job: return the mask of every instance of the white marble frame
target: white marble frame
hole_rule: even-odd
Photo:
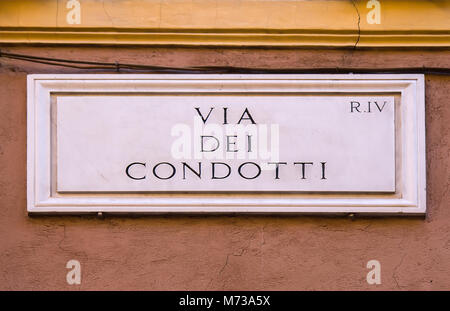
[[[27,209],[29,213],[67,213],[74,214],[94,212],[129,213],[203,213],[342,214],[355,213],[360,214],[383,215],[390,214],[415,215],[426,214],[426,170],[424,76],[420,74],[323,74],[298,75],[288,74],[254,75],[219,75],[77,74],[28,74],[27,107]],[[162,92],[267,92],[354,93],[400,94],[400,118],[396,118],[397,135],[402,142],[400,150],[401,165],[396,165],[400,188],[395,194],[351,193],[346,195],[326,194],[315,196],[300,194],[264,194],[250,195],[233,193],[228,195],[206,194],[199,195],[183,194],[152,195],[122,194],[95,195],[89,194],[67,194],[61,195],[52,193],[52,185],[51,94],[60,92],[81,93],[136,92],[145,93]]]

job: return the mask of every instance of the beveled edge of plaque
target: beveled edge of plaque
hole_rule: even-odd
[[[390,215],[424,215],[426,211],[425,97],[423,74],[293,74],[213,74],[186,75],[166,74],[32,74],[27,76],[27,211],[31,214],[37,213],[50,214],[57,213],[76,214],[105,212],[110,213],[168,214],[175,213],[202,214],[242,213],[247,214],[351,214]],[[314,198],[272,195],[257,197],[228,197],[209,195],[201,197],[188,195],[175,197],[169,194],[164,197],[121,197],[75,196],[53,196],[51,190],[51,127],[50,94],[61,92],[149,92],[159,90],[199,92],[207,90],[217,92],[235,92],[239,91],[256,92],[272,91],[287,92],[325,92],[398,93],[401,97],[401,111],[402,121],[399,134],[403,142],[401,155],[402,163],[400,172],[402,187],[400,195],[388,197],[382,195],[350,196],[346,198],[329,196]]]

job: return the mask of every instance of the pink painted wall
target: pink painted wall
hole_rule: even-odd
[[[91,216],[28,216],[26,210],[26,75],[32,73],[82,73],[82,70],[28,63],[0,58],[0,290],[7,290],[139,290],[335,290],[346,289],[427,290],[450,289],[450,109],[449,96],[450,76],[426,75],[426,120],[428,211],[427,218],[388,217],[380,218],[337,218],[293,216],[183,216],[107,217],[101,220]],[[275,68],[346,67],[354,68],[435,67],[450,67],[449,51],[429,50],[366,50],[212,49],[166,48],[29,47],[2,47],[4,51],[52,57],[172,66],[198,66],[203,65]],[[67,285],[65,264],[71,258],[81,261],[82,285]],[[366,281],[366,264],[371,258],[381,262],[382,285],[368,285]]]

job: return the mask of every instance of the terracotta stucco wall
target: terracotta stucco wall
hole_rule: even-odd
[[[15,61],[0,58],[0,289],[28,290],[45,289],[68,290],[116,289],[177,290],[263,290],[416,289],[450,289],[450,158],[450,129],[449,76],[426,75],[426,120],[428,213],[426,218],[387,217],[381,218],[349,218],[254,216],[183,216],[107,217],[101,220],[91,216],[28,216],[26,212],[26,75],[32,73],[80,73],[84,71]],[[442,50],[348,50],[175,48],[23,47],[2,47],[6,51],[35,55],[77,59],[126,62],[178,67],[204,65],[279,68],[342,67],[361,68],[412,67],[450,67],[450,54]],[[71,286],[66,283],[66,262],[71,259],[80,260],[82,267],[82,285]],[[369,286],[366,281],[366,262],[374,258],[381,262],[382,284]]]

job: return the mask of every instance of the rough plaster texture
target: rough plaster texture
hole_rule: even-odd
[[[104,219],[88,216],[60,216],[28,217],[26,211],[26,74],[31,73],[80,73],[85,71],[8,60],[0,58],[0,290],[92,290],[96,289],[117,290],[327,290],[427,290],[450,289],[450,179],[450,107],[448,97],[450,76],[426,75],[426,113],[428,213],[426,218],[355,218],[248,216],[180,216],[108,217]],[[450,67],[449,51],[428,50],[387,50],[375,51],[311,50],[123,48],[21,47],[3,47],[4,51],[54,57],[106,61],[114,61],[173,66],[224,65],[281,68],[336,67],[371,68],[421,66]],[[78,259],[82,266],[82,284],[69,286],[66,282],[66,262],[71,259]],[[374,258],[381,262],[382,285],[368,285],[366,281],[366,262]]]

